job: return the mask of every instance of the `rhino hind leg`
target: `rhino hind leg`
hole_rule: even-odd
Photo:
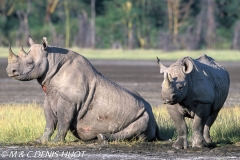
[[[211,115],[209,117],[207,120],[207,121],[204,127],[204,138],[207,143],[212,143],[212,141],[210,137],[210,129],[212,125],[216,119],[217,116],[219,112],[219,110],[215,112]]]
[[[97,135],[98,141],[102,141],[106,140],[110,141],[121,140],[125,140],[125,139],[129,140],[135,137],[140,139],[144,141],[149,141],[156,137],[155,136],[156,129],[154,130],[150,129],[148,125],[149,121],[149,116],[147,112],[145,111],[142,117],[141,117],[122,130],[116,133],[108,134],[99,134]]]
[[[194,107],[196,107],[196,110],[195,115],[193,121],[193,130],[192,143],[192,147],[197,147],[199,148],[208,147],[208,143],[205,140],[203,136],[204,128],[207,121],[209,117],[211,108],[211,104],[198,104]]]
[[[184,149],[188,148],[187,133],[187,127],[184,117],[178,110],[176,107],[177,106],[172,105],[168,105],[167,108],[169,114],[175,125],[177,129],[178,136],[177,140],[173,143],[172,147],[176,149]]]

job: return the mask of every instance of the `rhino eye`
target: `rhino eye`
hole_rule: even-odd
[[[181,86],[180,85],[179,90],[182,91],[183,87]]]
[[[33,65],[33,61],[31,60],[32,61],[27,61],[26,64],[26,66],[30,66]]]
[[[182,91],[183,90],[183,86],[181,84],[177,84],[176,86],[178,90]]]

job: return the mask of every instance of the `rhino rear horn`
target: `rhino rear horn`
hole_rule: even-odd
[[[25,57],[27,54],[24,50],[22,46],[21,45],[21,49],[19,53],[18,54],[19,57]]]
[[[157,62],[160,68],[160,73],[164,73],[166,71],[167,67],[162,63],[161,62],[159,58],[157,56]]]
[[[35,44],[31,36],[30,35],[28,39],[30,46],[31,46]]]
[[[18,57],[13,53],[11,48],[11,44],[9,44],[9,50],[8,63],[14,62],[18,60]]]

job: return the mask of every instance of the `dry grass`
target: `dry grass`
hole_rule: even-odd
[[[1,104],[0,107],[0,143],[10,144],[17,143],[24,143],[36,140],[38,138],[41,136],[44,130],[45,124],[45,120],[44,113],[42,107],[36,104]],[[71,134],[67,136],[67,140],[71,140],[75,139]]]
[[[30,142],[35,140],[42,135],[43,131],[44,131],[45,121],[44,115],[42,107],[36,104],[18,104],[20,105],[12,104],[0,104],[0,144],[13,144]],[[232,107],[226,107],[221,110],[218,117],[215,122],[211,129],[211,135],[214,142],[223,143],[235,143],[240,141],[240,106],[236,106]],[[176,139],[176,131],[172,121],[165,107],[153,107],[153,111],[157,122],[160,128],[160,131],[164,137]],[[70,132],[65,139],[69,142],[76,140]],[[191,120],[187,118],[187,123],[189,127],[190,138],[191,136]],[[114,144],[119,142],[113,142]]]
[[[230,107],[224,107],[220,112],[216,120],[211,128],[210,133],[211,137],[214,142],[223,143],[235,143],[240,141],[240,106],[234,106]],[[165,107],[155,108],[154,106],[153,111],[153,112],[160,128],[161,132],[165,137],[169,138],[173,137],[174,140],[177,136],[176,130],[172,121],[169,116]],[[192,120],[186,117],[186,121],[188,126],[189,137],[188,137],[190,140],[192,133]]]

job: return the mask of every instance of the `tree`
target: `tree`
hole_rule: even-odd
[[[28,45],[28,43],[27,38],[30,34],[29,30],[28,17],[30,13],[30,11],[31,5],[30,0],[27,0],[26,9],[27,10],[21,10],[17,9],[16,12],[18,18],[20,23],[16,38],[16,46],[19,46],[23,44],[26,46]]]
[[[85,10],[81,10],[83,11],[79,14],[78,15],[78,29],[77,36],[75,38],[75,44],[80,47],[83,48],[90,48],[91,46],[91,38],[90,40],[91,31],[89,30],[90,26],[88,19],[88,16],[86,11]]]
[[[69,46],[70,36],[70,24],[69,19],[70,19],[69,15],[68,0],[64,0],[64,4],[65,14],[65,47],[69,47],[70,45]]]
[[[178,42],[177,41],[179,30],[180,26],[181,27],[188,17],[190,12],[190,8],[193,3],[193,0],[188,1],[190,2],[185,3],[181,3],[181,0],[167,0],[168,16],[168,30],[170,34],[170,36],[173,40],[173,42],[176,46]]]
[[[55,46],[61,45],[60,42],[61,41],[57,33],[52,21],[51,14],[53,14],[56,8],[59,1],[60,0],[51,0],[50,2],[49,0],[46,8],[46,13],[45,18],[48,24],[51,31],[49,32],[52,34],[52,38],[53,40],[52,45],[57,45]]]
[[[95,46],[95,17],[96,13],[95,8],[95,0],[91,0],[91,21],[90,25],[91,31],[90,33],[91,37],[91,48],[93,48],[94,50]]]
[[[234,29],[234,36],[232,44],[232,48],[235,50],[240,50],[240,21],[237,21],[237,22]]]
[[[200,3],[200,5],[201,9],[199,14],[197,16],[195,21],[195,25],[192,25],[188,27],[187,34],[187,41],[186,39],[187,49],[193,50],[191,49],[199,49],[203,47],[205,47],[209,49],[214,49],[216,45],[216,30],[215,11],[215,1],[213,0],[202,0]]]

